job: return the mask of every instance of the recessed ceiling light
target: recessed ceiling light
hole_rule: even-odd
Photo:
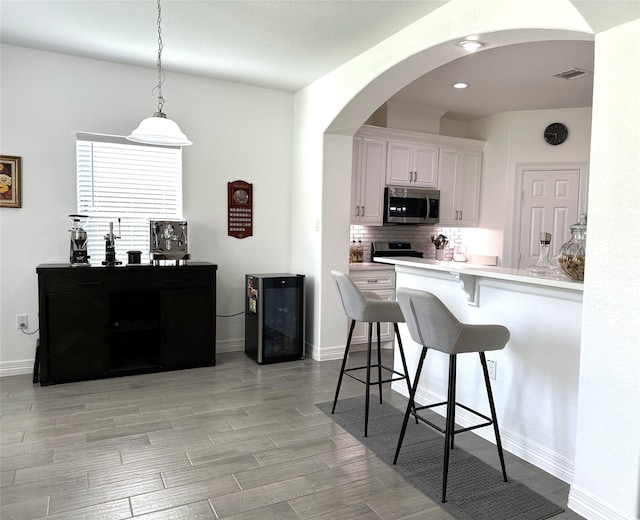
[[[465,40],[458,43],[464,49],[469,52],[473,52],[484,46],[484,44],[476,40]]]
[[[453,88],[460,89],[465,89],[469,87],[470,86],[468,83],[464,82],[457,82],[457,83],[452,84]]]

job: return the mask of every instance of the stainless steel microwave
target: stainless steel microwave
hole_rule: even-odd
[[[440,191],[431,189],[398,187],[389,186],[385,188],[384,199],[384,213],[383,224],[437,224],[439,221],[439,211]]]

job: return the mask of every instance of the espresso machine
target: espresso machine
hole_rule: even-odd
[[[123,263],[117,260],[116,256],[115,247],[115,240],[121,238],[120,233],[120,218],[118,218],[118,226],[119,228],[118,235],[115,235],[113,229],[113,222],[109,222],[109,233],[104,236],[105,242],[105,260],[101,263],[106,266],[113,266],[120,265]]]
[[[71,218],[72,224],[70,243],[70,266],[77,267],[90,266],[87,245],[87,233],[82,227],[82,220],[89,217],[85,215],[81,215],[73,214],[68,216]]]

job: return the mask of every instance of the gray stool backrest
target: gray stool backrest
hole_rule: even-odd
[[[364,318],[364,313],[368,300],[365,294],[359,289],[348,275],[340,271],[332,270],[331,275],[336,284],[344,309],[345,313],[350,319],[358,321],[366,321]]]
[[[406,288],[398,288],[396,292],[398,301],[413,340],[426,347],[449,354],[492,351],[504,348],[510,337],[509,329],[501,325],[487,324],[474,325],[461,323],[449,310],[440,299],[430,292]]]
[[[412,339],[423,346],[452,354],[463,326],[438,297],[429,292],[405,288],[397,288],[397,298],[406,321]]]

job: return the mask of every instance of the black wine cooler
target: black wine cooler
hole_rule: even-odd
[[[284,273],[274,274],[245,274],[245,353],[258,363],[264,364],[302,359],[305,355],[304,328],[304,275],[299,275]]]

